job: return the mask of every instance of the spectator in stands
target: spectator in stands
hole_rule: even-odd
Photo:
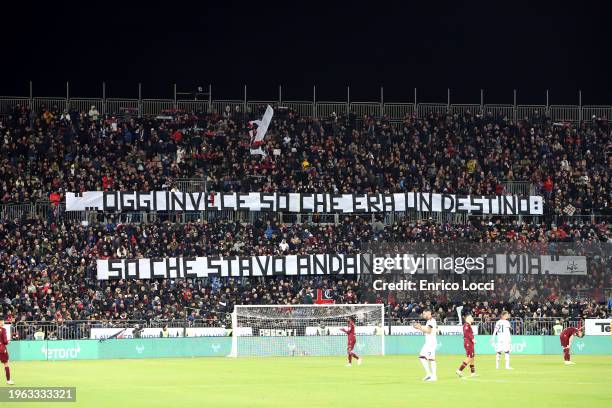
[[[134,339],[140,339],[144,330],[141,328],[139,324],[136,324],[133,330],[132,334]]]
[[[55,207],[59,206],[61,200],[61,196],[58,191],[53,191],[49,196],[49,200]]]
[[[546,198],[550,199],[554,186],[552,181],[551,176],[547,176],[543,184],[543,189],[545,193],[546,197]]]
[[[90,109],[88,113],[89,116],[92,121],[97,121],[100,115],[95,105],[91,105]]]
[[[279,245],[279,249],[281,253],[285,253],[286,252],[289,250],[289,245],[284,238]]]

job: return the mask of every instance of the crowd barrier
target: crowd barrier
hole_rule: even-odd
[[[231,337],[195,337],[189,338],[112,339],[100,342],[96,340],[30,341],[13,341],[8,346],[11,360],[16,361],[36,360],[40,361],[104,359],[126,359],[180,357],[220,357],[229,356],[231,349]],[[554,355],[562,352],[558,336],[513,336],[512,341],[512,353],[520,355]],[[588,336],[574,340],[572,347],[572,354],[603,355],[612,355],[612,336]],[[385,350],[387,355],[417,355],[424,341],[423,336],[385,336]],[[464,354],[462,336],[438,336],[437,354]],[[489,342],[491,335],[477,336],[476,355],[488,355],[496,353]],[[254,337],[252,341],[270,342],[270,338]]]
[[[555,105],[550,103],[539,105],[519,105],[514,94],[513,104],[486,104],[482,93],[480,100],[470,104],[459,104],[451,103],[450,90],[444,103],[418,103],[416,91],[412,102],[386,102],[382,99],[375,102],[352,102],[348,96],[346,100],[333,102],[316,100],[315,94],[310,101],[248,101],[246,93],[241,99],[225,100],[213,100],[210,92],[208,100],[151,99],[133,98],[114,98],[32,97],[0,96],[0,117],[8,115],[15,105],[29,106],[38,111],[46,107],[60,111],[67,110],[74,112],[88,112],[91,106],[96,106],[100,114],[123,117],[162,116],[172,115],[176,110],[188,112],[213,112],[240,117],[252,118],[262,114],[268,104],[277,109],[291,109],[301,117],[329,118],[335,114],[344,115],[354,112],[358,118],[368,115],[376,117],[384,117],[393,122],[401,122],[406,118],[414,115],[422,119],[431,114],[481,114],[489,112],[494,115],[502,115],[513,121],[525,119],[538,120],[545,116],[557,122],[566,122],[577,123],[603,117],[608,118],[612,117],[612,105],[582,105],[581,100],[579,105]]]
[[[175,357],[227,356],[231,350],[231,337],[194,337],[192,338],[154,338],[132,339],[113,339],[104,341],[94,340],[19,341],[11,342],[8,347],[11,360],[17,361],[36,360],[40,361],[49,360],[127,359]]]

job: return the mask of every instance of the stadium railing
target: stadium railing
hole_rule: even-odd
[[[3,115],[7,115],[15,106],[20,105],[31,105],[31,99],[27,97],[20,97],[4,96],[0,98],[0,119]]]
[[[411,117],[413,115],[417,112],[417,104],[389,103],[384,103],[383,107],[385,114],[391,121],[400,121],[407,117]]]
[[[96,322],[86,321],[66,321],[62,322],[52,321],[34,321],[30,322],[17,322],[12,328],[12,336],[13,340],[33,340],[37,339],[54,340],[68,340],[89,338],[91,326]]]
[[[68,106],[70,111],[89,112],[92,106],[95,106],[100,113],[103,109],[104,104],[104,100],[100,98],[70,98],[68,102]]]
[[[286,224],[293,223],[338,224],[346,214],[329,213],[303,214],[238,210],[171,212],[140,212],[106,213],[95,211],[65,211],[65,203],[61,203],[57,206],[47,201],[38,201],[30,203],[16,203],[0,204],[0,219],[14,220],[36,218],[49,220],[57,218],[73,221],[106,221],[112,216],[115,221],[127,222],[152,223],[163,221],[169,221],[177,223],[185,223],[221,219],[240,222],[252,222],[260,218],[268,219],[272,217],[280,223]],[[493,216],[487,215],[441,212],[407,211],[389,212],[383,214],[383,224],[392,224],[403,220],[408,222],[425,221],[431,221],[439,223],[465,224],[475,220],[490,220]],[[595,222],[610,221],[611,214],[600,214],[595,211],[588,214],[556,214],[549,217],[551,221],[558,225],[564,222],[585,224]],[[371,222],[376,221],[380,215],[373,214],[352,214]],[[200,191],[198,185],[188,184],[183,191]],[[535,221],[539,221],[539,217],[533,217]],[[205,181],[198,181],[204,185]]]
[[[34,110],[39,111],[44,107],[51,108],[56,108],[60,111],[65,111],[68,107],[68,99],[59,97],[36,97],[32,99],[31,105]]]
[[[246,112],[253,115],[258,116],[263,116],[268,105],[276,106],[280,103],[277,101],[248,101],[246,104]]]
[[[340,115],[344,115],[350,113],[350,103],[344,102],[317,102],[314,106],[314,110],[313,117],[329,117],[333,114]],[[291,103],[286,101],[286,105],[291,109]],[[378,116],[378,112],[371,112],[377,114]]]
[[[483,106],[475,104],[454,104],[448,106],[448,110],[452,115],[456,114],[461,115],[465,113],[469,112],[473,115],[479,115],[483,114]]]
[[[216,112],[220,114],[232,112],[244,112],[244,101],[238,100],[219,100],[217,101],[213,101],[210,107],[210,112]]]
[[[137,116],[141,116],[141,105],[139,99],[122,99],[118,98],[116,99],[106,99],[103,104],[103,108],[100,113],[107,115],[116,116],[124,116],[128,113],[135,112]]]
[[[424,118],[431,114],[438,114],[442,115],[447,113],[450,110],[451,106],[447,104],[439,103],[422,103],[417,105],[417,118]],[[467,109],[459,109],[459,112],[455,112],[458,114],[461,114],[467,111]]]
[[[484,106],[484,113],[489,113],[495,116],[501,117],[505,117],[515,122],[517,121],[517,106],[509,104],[489,104]]]
[[[500,180],[500,181],[504,188],[504,194],[507,194],[525,196],[534,195],[533,193],[535,188],[531,182],[525,181]]]
[[[539,318],[528,318],[524,319],[523,333],[518,333],[516,334],[535,335],[554,335],[554,326],[558,323],[564,327],[578,327],[582,325],[580,319],[567,319],[551,317],[541,317]]]
[[[250,117],[259,115],[268,103],[276,108],[281,107],[292,109],[303,117],[325,118],[333,114],[344,115],[353,112],[358,116],[386,117],[389,121],[401,121],[415,113],[421,119],[433,114],[453,114],[462,115],[469,112],[473,115],[490,113],[496,116],[500,114],[514,121],[526,119],[549,118],[554,121],[576,123],[594,118],[612,118],[612,106],[606,105],[536,105],[496,104],[473,103],[469,104],[451,104],[450,99],[445,103],[402,103],[381,101],[375,102],[337,101],[332,102],[312,100],[313,101],[250,101],[246,99],[220,100],[189,100],[167,99],[104,98],[28,97],[0,96],[0,115],[7,115],[15,105],[27,105],[39,110],[45,107],[55,107],[59,110],[69,109],[80,112],[88,112],[91,105],[95,105],[101,114],[120,116],[126,115],[149,116],[163,115],[171,110],[182,110],[191,112],[248,113]]]
[[[175,179],[174,182],[179,190],[179,191],[184,192],[203,192],[207,191],[207,184],[205,179]]]
[[[50,201],[35,201],[37,202],[25,203],[16,203],[0,204],[0,218],[9,220],[34,218],[47,219],[58,217],[71,220],[86,220],[91,212],[65,212],[65,203],[59,203],[59,205],[52,204]]]
[[[550,111],[550,115],[554,120],[562,122],[567,122],[576,123],[581,121],[581,112],[579,106],[563,105],[553,105],[549,107]]]
[[[204,100],[177,100],[177,109],[182,111],[189,112],[209,112],[210,108],[209,102]]]
[[[86,320],[45,321],[17,322],[12,328],[13,340],[31,340],[39,338],[46,340],[66,340],[87,339],[91,338],[91,328],[132,328],[137,325],[144,329],[151,328],[162,328],[166,325],[170,328],[199,327],[220,327],[231,328],[231,319],[222,319],[213,321],[202,319],[189,320],[179,319],[170,321],[156,320],[147,321],[143,320],[112,320],[108,321]],[[565,328],[570,326],[577,327],[581,325],[580,320],[575,318],[549,317],[534,317],[530,318],[510,318],[510,322],[514,335],[555,335],[554,326],[559,324]],[[475,322],[479,327],[478,335],[492,335],[497,319],[484,319],[476,318]],[[393,326],[407,326],[420,318],[395,318],[387,319],[386,325]],[[438,324],[450,326],[462,324],[456,319],[441,319]],[[35,333],[39,333],[38,338]]]
[[[559,322],[564,327],[574,326],[576,327],[580,325],[580,320],[576,319],[568,319],[559,317],[555,318],[551,317],[534,317],[530,318],[513,318],[509,319],[514,335],[553,335],[554,331],[553,327]],[[496,320],[490,320],[486,321],[480,321],[481,326],[479,332],[481,334],[493,334],[493,332]]]
[[[545,105],[520,105],[516,107],[516,114],[517,120],[522,120],[526,119],[529,120],[533,120],[539,118],[550,117],[550,112]],[[550,118],[556,121],[556,118]]]
[[[153,99],[144,99],[141,101],[140,108],[141,108],[140,115],[145,116],[153,116],[162,115],[166,112],[176,109],[176,105],[175,101],[171,100]]]
[[[399,211],[397,212],[393,212],[385,213],[384,222],[386,224],[391,224],[403,221],[413,222],[426,220],[438,223],[443,223],[464,224],[470,221],[470,215],[461,213],[437,212],[413,211]]]
[[[12,220],[24,218],[30,218],[36,215],[38,208],[37,203],[23,203],[21,204],[5,204],[0,206],[0,217],[3,219]]]
[[[12,340],[33,340],[37,339],[52,340],[66,340],[87,339],[91,338],[91,328],[114,328],[118,329],[127,328],[133,328],[136,324],[143,328],[162,328],[167,325],[169,328],[198,327],[219,327],[219,322],[214,322],[209,320],[197,319],[192,321],[186,320],[160,321],[153,320],[149,321],[141,320],[112,320],[108,321],[88,320],[41,321],[18,322],[12,326]]]
[[[570,326],[577,327],[581,324],[579,319],[558,317],[530,317],[526,318],[513,318],[509,319],[514,335],[554,335],[554,327],[557,323],[561,324],[564,328]],[[488,319],[475,318],[475,322],[479,327],[479,335],[488,335],[493,334],[494,329],[497,319]],[[410,318],[391,318],[386,320],[389,325],[403,326],[412,324],[413,321],[419,321],[419,318],[412,319]],[[456,319],[443,319],[437,322],[441,325],[458,325],[461,323]]]

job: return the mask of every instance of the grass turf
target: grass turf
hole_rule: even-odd
[[[182,359],[106,360],[47,362],[12,362],[11,367],[16,386],[77,386],[77,403],[1,403],[1,407],[148,407],[323,407],[432,407],[455,406],[498,408],[505,407],[612,407],[612,393],[609,388],[612,371],[612,356],[576,356],[576,366],[563,366],[562,356],[512,356],[514,371],[494,370],[494,356],[477,356],[476,366],[479,377],[461,380],[454,373],[463,356],[438,356],[438,383],[422,383],[423,369],[415,356],[366,357],[363,366],[344,367],[343,357],[255,358],[204,358]]]

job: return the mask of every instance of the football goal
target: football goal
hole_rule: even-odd
[[[232,348],[231,357],[254,356],[321,356],[342,355],[346,353],[347,337],[340,329],[348,327],[348,317],[354,317],[357,342],[355,349],[356,354],[373,355],[384,355],[384,304],[326,304],[324,305],[236,305],[232,317]]]

